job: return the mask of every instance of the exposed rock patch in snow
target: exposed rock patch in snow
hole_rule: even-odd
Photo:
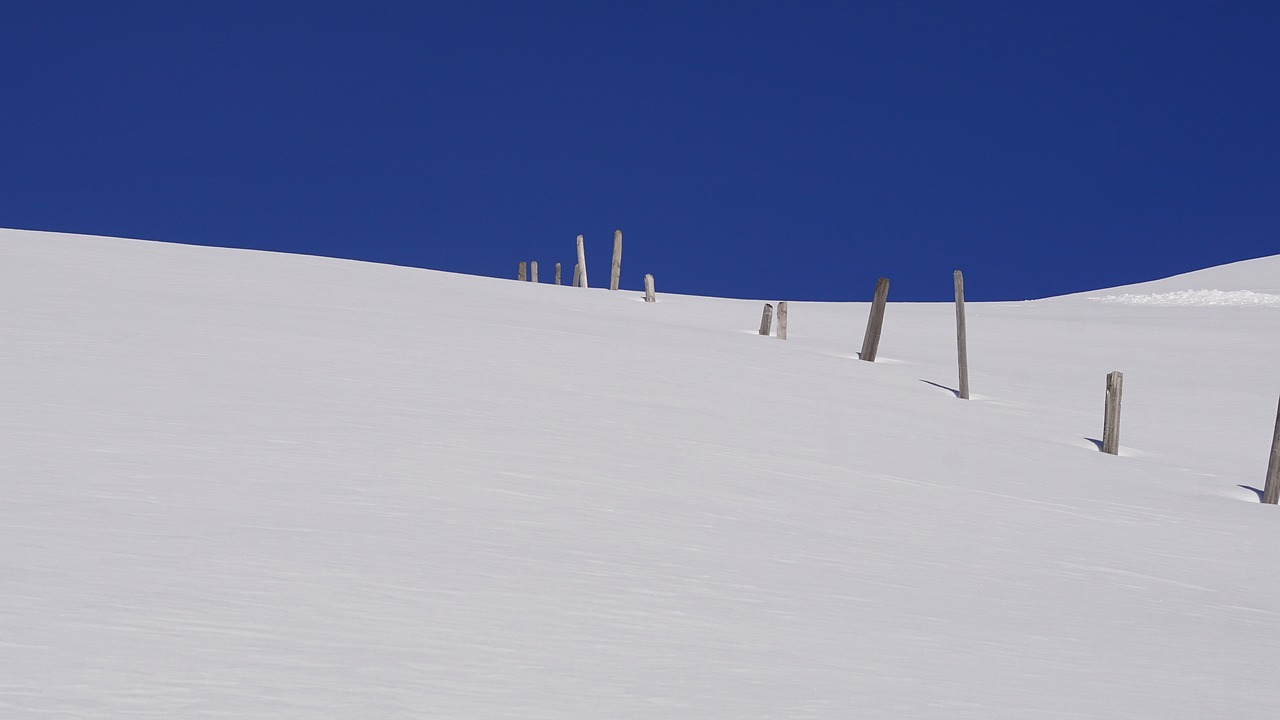
[[[1186,290],[1161,293],[1129,293],[1112,295],[1090,296],[1086,299],[1114,304],[1196,307],[1219,306],[1261,306],[1280,307],[1280,295],[1243,290],[1230,291],[1214,290]]]

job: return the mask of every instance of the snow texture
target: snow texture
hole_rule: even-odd
[[[868,303],[791,303],[788,341],[755,335],[762,302],[665,295],[647,305],[639,292],[559,287],[319,258],[24,231],[0,231],[0,478],[0,718],[1274,718],[1272,685],[1280,637],[1280,510],[1258,503],[1280,389],[1280,309],[1253,307],[1102,303],[1078,297],[967,306],[972,400],[956,399],[952,305],[889,303],[878,362],[856,360]],[[1110,292],[1143,296],[1195,290],[1280,294],[1275,257]],[[1098,452],[1106,372],[1126,373],[1120,457]]]
[[[1143,294],[1127,293],[1097,296],[1089,296],[1090,300],[1119,304],[1202,307],[1211,306],[1280,306],[1280,295],[1261,293],[1245,290],[1227,291],[1202,289]]]

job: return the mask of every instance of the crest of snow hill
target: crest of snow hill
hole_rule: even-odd
[[[1020,303],[838,303],[762,302],[563,287],[320,258],[27,231],[0,231],[3,502],[0,506],[0,670],[6,714],[83,716],[712,718],[1273,717],[1265,688],[1280,639],[1280,577],[1260,554],[1280,540],[1280,516],[1260,502],[1275,460],[1280,257],[1263,258],[1128,287]],[[641,285],[620,263],[620,235],[610,286]],[[856,362],[870,335],[875,324],[874,362]]]

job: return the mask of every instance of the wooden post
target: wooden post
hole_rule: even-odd
[[[869,318],[860,355],[861,360],[874,362],[878,349],[883,323],[885,306],[890,281],[886,278],[879,278],[877,282]]]
[[[784,301],[780,301],[777,306],[777,338],[784,341],[787,337],[788,302]]]
[[[581,266],[575,263],[572,284],[573,287],[581,287]]]
[[[561,285],[561,263],[557,262],[554,267],[555,271],[554,276],[554,282],[557,286]]]
[[[527,277],[526,272],[526,262],[520,262],[518,266],[518,281],[526,281]]]
[[[964,285],[963,276],[961,270],[955,270],[954,275],[958,359],[959,375],[959,398],[964,399],[969,399],[969,389],[967,355],[967,340],[964,301]]]
[[[1123,375],[1120,371],[1108,373],[1106,383],[1106,395],[1102,452],[1118,456]]]
[[[1280,499],[1280,410],[1278,410],[1266,480],[1262,502],[1275,505]]]
[[[586,288],[589,287],[588,283],[585,259],[584,240],[582,235],[578,235],[576,239],[577,259],[580,270],[579,278],[580,280],[580,287]]]
[[[766,303],[764,306],[759,330],[759,334],[763,336],[767,336],[770,334],[772,318],[773,308],[772,304]]]
[[[644,278],[645,294],[645,302],[655,302],[654,277],[650,274],[645,274]]]
[[[611,271],[610,290],[616,291],[619,287],[620,271],[622,256],[622,230],[615,230]]]
[[[538,276],[538,265],[537,261],[530,261],[530,282],[535,283],[539,283]]]

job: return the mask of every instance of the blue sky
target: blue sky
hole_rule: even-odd
[[[613,229],[625,231],[623,287],[640,288],[642,273],[654,273],[660,291],[778,299],[866,300],[880,275],[892,278],[891,300],[946,300],[954,268],[964,269],[969,299],[1023,299],[1133,282],[1280,251],[1280,3],[1270,2],[407,2],[79,2],[0,1],[0,226],[134,237],[336,256],[512,278],[519,260],[572,264],[575,234],[586,235],[591,279],[606,278]]]

